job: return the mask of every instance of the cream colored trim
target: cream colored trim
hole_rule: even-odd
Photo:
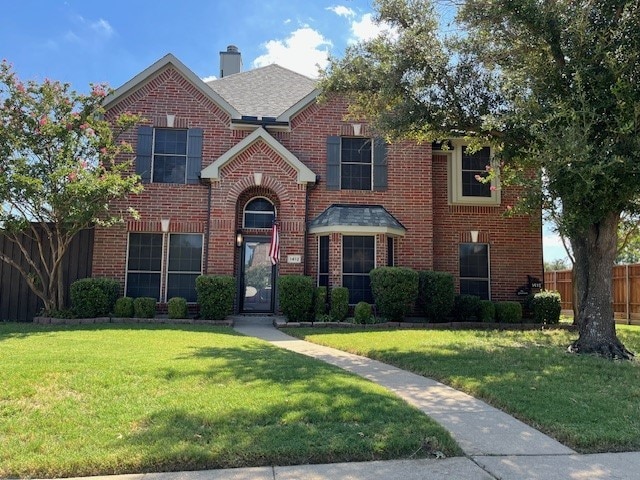
[[[438,154],[446,154],[448,159],[448,196],[449,204],[456,205],[500,205],[501,201],[501,192],[499,178],[494,178],[491,185],[497,188],[491,192],[491,197],[462,196],[462,147],[467,145],[466,141],[459,139],[453,139],[451,142],[453,147],[451,150],[438,152]],[[492,157],[494,152],[491,152]]]
[[[173,66],[179,72],[206,96],[209,98],[228,114],[233,119],[241,119],[240,113],[173,55],[167,54],[127,82],[118,88],[111,94],[105,98],[103,105],[107,109],[111,108],[117,103],[125,98],[146,83],[152,78],[169,66]]]
[[[308,232],[311,234],[319,235],[331,233],[340,233],[347,236],[364,235],[385,234],[393,236],[404,236],[406,232],[404,229],[380,226],[362,226],[340,225],[334,225],[330,226],[311,227]]]
[[[264,129],[264,128],[260,127],[236,145],[235,145],[211,164],[201,171],[201,179],[209,179],[213,181],[220,179],[220,171],[222,167],[231,161],[245,150],[253,145],[257,141],[263,141],[286,161],[290,165],[297,171],[297,183],[302,184],[311,183],[315,183],[316,179],[316,174],[305,165],[294,155]]]
[[[319,96],[321,92],[319,89],[315,89],[287,110],[277,117],[277,121],[284,121],[289,122],[292,117],[307,106]]]

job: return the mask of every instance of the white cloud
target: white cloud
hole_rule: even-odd
[[[218,77],[214,75],[209,75],[211,76],[207,76],[203,78],[202,77],[202,81],[206,83],[217,79]]]
[[[95,32],[105,37],[110,37],[114,34],[114,30],[110,23],[102,18],[94,22],[90,23],[90,28]]]
[[[341,16],[350,18],[355,16],[356,15],[355,11],[350,8],[343,6],[338,6],[328,7],[325,9],[331,11],[334,13],[339,16]]]
[[[356,43],[362,41],[367,41],[376,37],[382,33],[390,33],[394,38],[398,34],[388,24],[382,23],[379,24],[374,21],[372,13],[367,13],[362,16],[360,20],[353,20],[351,24],[351,30],[352,38],[350,39],[350,43]]]
[[[270,40],[263,45],[267,53],[256,58],[253,62],[254,67],[266,66],[274,63],[310,77],[317,77],[319,68],[324,68],[328,65],[329,49],[332,45],[331,41],[327,39],[317,31],[306,25],[291,33],[289,37],[283,40]]]
[[[543,245],[546,247],[557,247],[557,246],[561,247],[563,246],[561,238],[558,234],[547,234],[543,236]]]

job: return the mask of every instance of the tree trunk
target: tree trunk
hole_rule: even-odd
[[[588,229],[580,235],[575,235],[571,240],[575,258],[574,271],[577,318],[575,320],[579,330],[579,338],[569,347],[569,351],[577,353],[595,353],[609,358],[630,359],[634,355],[617,339],[612,301],[612,270],[616,255],[619,214],[612,213],[596,224],[590,225]]]

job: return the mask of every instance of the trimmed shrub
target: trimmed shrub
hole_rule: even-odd
[[[373,269],[370,273],[371,286],[376,305],[381,315],[389,320],[402,321],[407,314],[410,313],[416,300],[418,293],[418,274],[415,270],[404,267],[381,267]]]
[[[505,323],[521,323],[523,314],[522,304],[518,302],[512,301],[504,301],[502,302],[496,302],[495,304],[496,318],[498,322]]]
[[[554,324],[558,324],[559,322],[561,311],[561,297],[558,291],[543,291],[535,294],[532,303],[533,316],[536,323]]]
[[[366,302],[362,301],[355,305],[354,312],[354,323],[359,324],[365,324],[374,323],[372,312],[372,305]]]
[[[200,317],[204,319],[215,320],[221,320],[233,313],[233,309],[236,292],[236,281],[234,277],[226,275],[202,275],[196,278],[196,285],[197,301],[200,307]]]
[[[455,284],[453,275],[444,272],[426,271],[418,271],[419,283],[417,305],[420,312],[432,322],[444,322],[451,313],[454,307],[455,299]]]
[[[315,288],[311,277],[300,275],[285,275],[278,278],[279,300],[280,308],[288,321],[309,321],[313,309],[313,298]]]
[[[493,302],[489,300],[480,300],[477,313],[476,314],[477,320],[481,322],[494,322],[496,315],[495,306]]]
[[[349,308],[349,290],[345,287],[335,287],[331,289],[330,308],[330,316],[335,321],[341,322],[345,320],[347,316]]]
[[[134,314],[136,318],[154,318],[156,314],[156,299],[152,297],[139,297],[134,299]]]
[[[326,315],[327,311],[327,287],[323,286],[319,286],[314,289],[314,321],[319,321],[319,319]]]
[[[460,294],[455,296],[454,305],[454,316],[457,321],[470,321],[477,315],[480,305],[481,300],[480,297],[473,295]]]
[[[182,319],[187,318],[188,314],[187,303],[186,299],[182,297],[174,297],[169,299],[167,304],[168,312],[168,317],[171,319]]]
[[[130,318],[134,316],[134,299],[130,297],[122,297],[117,299],[114,308],[114,316],[122,318]]]
[[[113,309],[119,294],[120,287],[119,283],[115,280],[104,278],[85,278],[73,282],[70,289],[71,306],[76,315],[81,318],[93,318],[101,316],[108,316]]]

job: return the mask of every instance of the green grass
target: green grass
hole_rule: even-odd
[[[554,437],[563,443],[581,452],[640,451],[640,362],[615,362],[591,356],[578,356],[567,353],[566,348],[576,334],[563,331],[448,331],[426,330],[363,331],[291,329],[287,332],[310,341],[373,358],[440,381],[478,397]],[[640,352],[640,327],[618,326],[619,337],[631,351]]]
[[[230,329],[201,326],[138,325],[94,325],[55,327],[0,323],[0,477],[52,477],[269,465],[335,462],[427,456],[424,442],[450,456],[461,453],[447,433],[427,417],[379,387],[326,364],[279,349],[261,341],[236,334]]]

